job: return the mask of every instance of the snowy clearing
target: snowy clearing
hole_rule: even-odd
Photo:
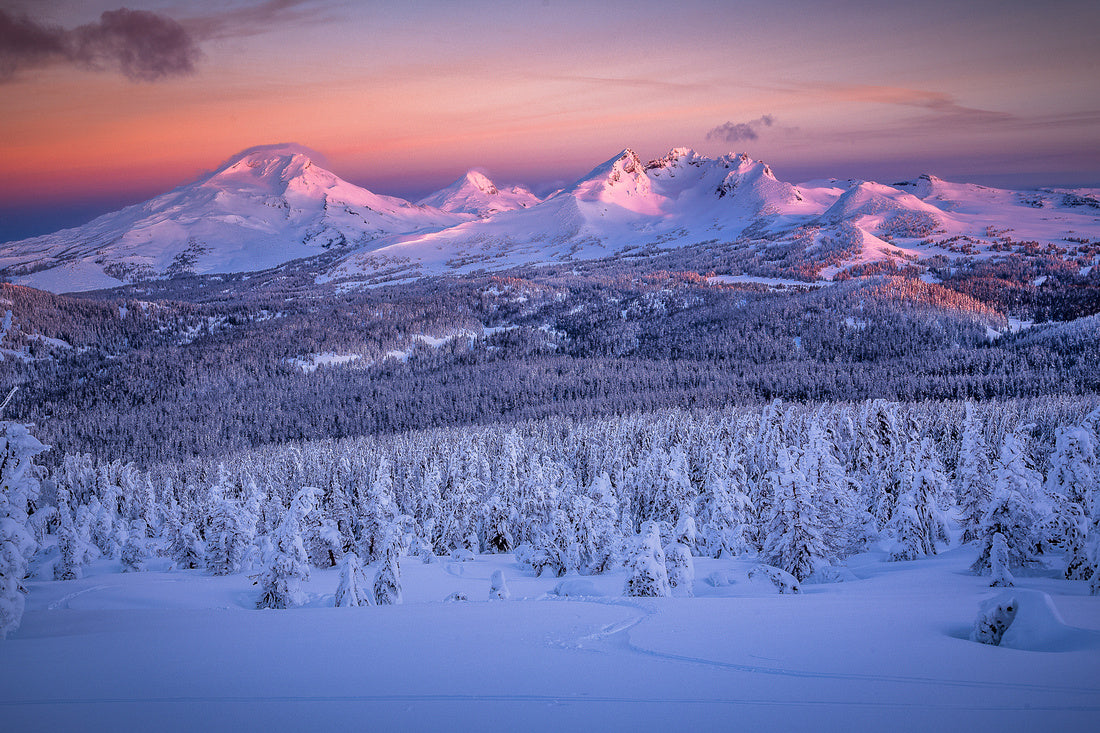
[[[1056,571],[1017,579],[1018,589],[990,589],[987,580],[967,572],[976,550],[967,546],[930,559],[888,563],[883,552],[850,557],[844,583],[803,584],[799,595],[779,595],[747,579],[753,561],[696,558],[695,598],[624,598],[625,570],[597,576],[532,577],[509,555],[480,556],[471,561],[401,559],[405,605],[332,609],[338,570],[313,571],[306,608],[283,611],[252,611],[258,592],[245,573],[219,578],[197,571],[166,571],[167,561],[152,561],[150,572],[121,574],[117,561],[97,561],[76,581],[31,581],[23,624],[0,648],[0,702],[8,731],[155,729],[159,731],[313,729],[430,730],[658,730],[755,728],[801,730],[1093,730],[1100,705],[1100,609],[1084,583],[1055,579]],[[1017,648],[980,645],[967,639],[982,601],[1015,591],[1021,599]],[[513,600],[489,602],[490,576],[498,569],[505,575]],[[458,591],[470,602],[442,602]],[[568,597],[552,593],[564,581]]]

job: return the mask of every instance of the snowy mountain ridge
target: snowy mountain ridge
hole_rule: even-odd
[[[767,164],[737,152],[711,159],[689,148],[673,148],[666,156],[646,162],[629,147],[542,201],[522,185],[502,189],[477,169],[417,203],[375,193],[342,180],[319,164],[317,155],[297,144],[253,147],[229,159],[214,172],[144,203],[107,214],[85,225],[0,246],[0,271],[15,282],[57,292],[111,287],[128,282],[190,274],[250,272],[326,252],[338,255],[318,276],[318,282],[375,283],[383,272],[390,278],[504,269],[525,264],[609,257],[630,250],[692,246],[758,251],[765,271],[808,279],[830,279],[847,268],[888,260],[903,264],[936,255],[985,257],[1024,241],[1066,250],[1065,243],[1100,239],[1100,202],[1091,190],[1011,191],[945,181],[930,175],[891,185],[859,180],[819,180],[796,185],[779,179]]]

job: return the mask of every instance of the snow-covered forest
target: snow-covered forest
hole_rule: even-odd
[[[100,557],[119,562],[123,572],[140,571],[148,558],[167,557],[180,569],[203,569],[216,575],[259,573],[264,579],[260,605],[283,607],[300,602],[292,588],[314,568],[345,566],[351,584],[362,566],[384,562],[392,575],[390,597],[400,597],[399,559],[512,552],[520,564],[537,575],[598,574],[631,564],[641,555],[664,549],[660,565],[691,565],[691,557],[755,557],[802,582],[871,547],[882,546],[894,561],[914,560],[969,541],[981,546],[973,571],[1005,579],[1014,570],[1064,558],[1066,579],[1089,580],[1098,592],[1097,432],[1100,415],[1094,401],[1066,399],[1001,403],[893,403],[884,401],[808,406],[775,401],[765,407],[693,412],[667,411],[614,419],[576,421],[553,419],[500,428],[443,429],[392,436],[285,445],[205,461],[196,459],[141,470],[126,462],[96,463],[88,456],[68,455],[50,470],[27,471],[23,457],[7,512],[20,527],[22,558],[34,558],[37,575],[62,580],[80,578],[82,566]],[[8,450],[14,456],[33,453],[29,435]],[[631,593],[666,596],[661,584]]]

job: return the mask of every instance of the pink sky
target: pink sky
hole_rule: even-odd
[[[296,141],[325,153],[334,173],[383,193],[417,196],[441,187],[472,167],[482,167],[502,182],[524,182],[538,190],[577,177],[626,146],[652,158],[683,144],[712,155],[738,150],[769,162],[778,176],[791,181],[827,175],[891,180],[927,172],[950,178],[1014,186],[1100,183],[1100,4],[1093,2],[732,2],[427,2],[377,3],[277,0],[229,3],[168,1],[127,4],[178,24],[188,53],[182,67],[135,72],[111,56],[82,57],[75,51],[44,53],[0,41],[0,232],[49,231],[92,213],[149,197],[195,177],[246,146]],[[79,26],[102,28],[118,2],[42,0],[0,4],[6,17],[70,40]],[[142,27],[133,27],[125,40],[140,44]]]

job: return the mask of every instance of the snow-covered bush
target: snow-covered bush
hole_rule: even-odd
[[[793,575],[782,568],[761,564],[750,569],[748,573],[749,580],[769,582],[779,594],[795,594],[801,592],[798,579]]]
[[[1018,609],[1018,605],[1015,598],[986,604],[980,612],[970,636],[972,641],[993,645],[1000,645],[1004,635],[1015,619]]]
[[[498,569],[491,574],[489,596],[490,600],[506,600],[510,598],[511,594],[502,571]]]

